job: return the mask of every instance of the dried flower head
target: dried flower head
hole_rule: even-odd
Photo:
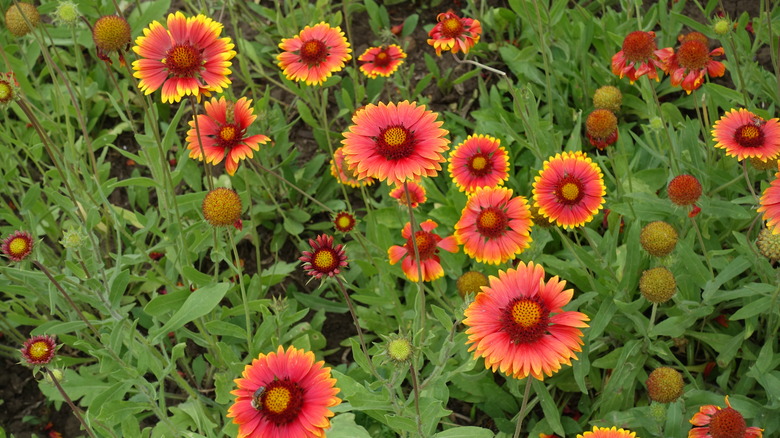
[[[663,257],[671,253],[674,249],[678,240],[678,233],[671,225],[663,221],[655,221],[646,225],[640,232],[640,244],[648,253],[656,257]]]
[[[40,16],[35,6],[29,3],[23,2],[18,2],[18,4],[12,4],[6,12],[5,17],[6,26],[10,33],[18,37],[23,36],[32,31],[32,29],[36,27],[40,20]],[[28,26],[27,22],[28,20],[32,28]]]
[[[470,294],[475,295],[481,291],[483,286],[488,286],[489,282],[487,276],[480,272],[476,271],[468,271],[459,277],[456,284],[457,290],[461,297],[465,297]]]
[[[596,109],[606,109],[616,113],[620,111],[622,104],[622,92],[616,87],[608,85],[607,86],[603,86],[596,90],[593,96],[593,104]]]
[[[682,395],[684,386],[683,375],[678,371],[669,367],[659,367],[650,373],[646,383],[649,398],[653,401],[660,403],[670,403],[676,400]]]
[[[617,119],[613,112],[607,109],[596,109],[587,116],[586,123],[586,134],[591,144],[600,150],[602,150],[608,146],[616,142],[618,138]]]
[[[2,72],[0,75],[0,107],[4,107],[19,97],[19,85],[13,72]]]
[[[646,270],[642,273],[639,284],[639,288],[642,295],[650,302],[658,304],[668,301],[676,292],[676,281],[671,271],[667,268],[662,266]]]
[[[702,193],[702,187],[697,178],[691,175],[683,174],[672,179],[668,185],[667,192],[670,200],[675,204],[679,206],[686,206],[695,204],[698,200]]]
[[[760,253],[772,262],[780,260],[780,234],[773,234],[770,229],[764,228],[759,234],[756,243]]]
[[[234,225],[240,218],[242,210],[242,203],[240,197],[234,190],[226,188],[217,188],[207,193],[202,204],[202,211],[207,222],[214,226],[225,226]]]
[[[97,53],[99,58],[110,63],[109,52],[118,52],[121,65],[125,65],[124,58],[122,52],[128,50],[131,40],[131,29],[129,23],[123,18],[117,15],[106,15],[98,19],[93,26],[93,40],[97,48]]]

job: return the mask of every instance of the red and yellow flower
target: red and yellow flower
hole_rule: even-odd
[[[716,148],[722,148],[726,150],[726,155],[735,157],[739,160],[755,157],[763,161],[771,160],[780,156],[780,124],[777,118],[765,120],[745,109],[732,109],[715,122],[712,133],[714,138]]]
[[[291,346],[286,350],[280,345],[275,353],[261,354],[243,369],[242,377],[234,380],[238,388],[230,392],[237,397],[227,414],[239,428],[238,438],[325,438],[324,429],[330,428],[330,418],[335,414],[329,409],[338,405],[341,401],[336,395],[340,390],[335,387],[337,379],[331,378],[330,367],[324,367],[324,361],[315,362],[315,354]]]
[[[314,239],[310,239],[309,243],[311,247],[312,251],[303,251],[302,256],[298,259],[303,263],[303,267],[307,274],[319,279],[324,275],[331,277],[340,273],[340,269],[348,265],[347,258],[345,254],[343,244],[333,245],[334,241],[333,237],[328,235],[323,234]]]
[[[651,31],[646,32],[642,31],[636,31],[627,35],[624,40],[621,51],[615,54],[612,59],[612,72],[622,78],[627,75],[631,83],[635,82],[641,76],[646,75],[650,78],[659,81],[657,73],[657,68],[663,69],[664,65],[660,58],[674,53],[672,48],[665,48],[658,51],[655,41],[655,33]]]
[[[259,150],[259,144],[265,144],[271,139],[264,135],[257,135],[247,136],[246,131],[258,116],[253,114],[252,101],[243,97],[236,102],[228,101],[222,96],[218,99],[214,98],[204,104],[205,114],[197,114],[197,127],[194,119],[189,122],[190,129],[186,139],[190,157],[203,160],[205,155],[206,162],[216,165],[225,160],[225,168],[229,175],[234,175],[239,165],[240,160],[253,157],[253,151]]]
[[[415,208],[420,204],[426,202],[427,199],[425,190],[423,186],[413,181],[406,182],[409,192],[409,196],[411,200],[411,207]],[[408,205],[406,194],[406,192],[403,185],[398,185],[397,187],[390,191],[389,195],[393,198],[397,200],[400,205],[404,206]]]
[[[451,10],[445,13],[441,13],[437,15],[437,23],[431,30],[428,35],[431,38],[427,40],[429,45],[433,46],[438,56],[444,51],[451,50],[453,54],[462,51],[465,55],[479,41],[482,30],[481,25],[479,21],[471,18],[460,17]]]
[[[359,180],[369,177],[392,184],[401,184],[406,181],[416,180],[424,176],[436,176],[441,169],[441,163],[445,161],[443,154],[448,148],[447,130],[440,128],[443,122],[437,120],[438,114],[426,109],[425,105],[418,105],[414,102],[403,101],[397,104],[389,103],[369,104],[354,114],[353,124],[344,135],[342,150],[349,169],[354,172]]]
[[[335,217],[333,223],[336,230],[341,232],[346,233],[352,230],[356,224],[356,220],[354,216],[350,213],[345,211],[340,211]]]
[[[594,215],[603,207],[606,191],[601,170],[585,153],[577,151],[559,153],[545,162],[533,185],[534,202],[540,213],[558,225],[568,229],[583,225],[593,219]]]
[[[676,52],[663,52],[659,56],[664,65],[663,70],[670,75],[671,86],[681,86],[689,94],[703,84],[705,74],[711,77],[719,77],[725,74],[725,65],[711,58],[715,56],[722,56],[724,52],[723,48],[719,47],[710,51],[705,36],[705,41],[695,37],[688,37],[683,39],[682,43]]]
[[[500,140],[486,135],[472,135],[454,148],[449,158],[448,170],[454,182],[461,191],[472,193],[479,187],[494,187],[502,185],[508,178],[509,161],[507,152],[500,144]]]
[[[50,363],[54,356],[56,351],[55,339],[47,335],[38,335],[26,340],[21,351],[22,357],[25,363],[29,365],[44,365]]]
[[[529,247],[531,242],[530,231],[532,222],[530,210],[525,197],[512,197],[513,193],[511,189],[500,187],[477,188],[469,198],[455,227],[455,236],[464,249],[465,253],[479,262],[494,264],[499,264],[509,260]]]
[[[616,142],[618,138],[617,119],[613,112],[608,109],[596,109],[587,116],[586,123],[586,134],[591,144],[601,151],[608,146]]]
[[[26,231],[17,230],[13,233],[4,239],[0,248],[3,254],[11,260],[16,262],[21,261],[27,257],[32,252],[33,244],[33,239],[31,234]]]
[[[707,405],[700,407],[700,410],[689,420],[695,427],[690,430],[688,434],[688,438],[762,438],[763,429],[756,427],[747,427],[745,420],[741,413],[731,407],[728,397],[727,395],[725,398],[726,407],[724,408],[714,405]]]
[[[340,27],[331,28],[328,23],[322,22],[314,26],[307,26],[295,37],[282,39],[278,47],[285,51],[277,56],[278,64],[287,79],[304,82],[308,85],[320,85],[335,72],[340,71],[344,67],[346,62],[352,59],[350,46]]]
[[[229,79],[231,60],[237,53],[233,50],[234,45],[229,37],[219,39],[223,25],[203,15],[192,17],[185,17],[183,13],[178,12],[167,15],[167,29],[157,21],[153,21],[148,28],[143,30],[144,36],[137,37],[133,51],[142,58],[133,62],[134,76],[141,79],[138,86],[147,95],[162,87],[162,103],[179,102],[185,95],[192,95],[200,100],[201,95],[210,96],[211,91],[219,93],[231,83]]]
[[[444,276],[444,271],[440,263],[440,259],[437,254],[440,248],[453,253],[458,251],[458,246],[456,240],[453,236],[443,238],[432,232],[439,225],[430,219],[420,224],[420,230],[416,231],[413,243],[412,239],[411,225],[408,221],[402,230],[402,235],[407,241],[403,246],[395,245],[388,249],[389,260],[391,265],[395,264],[403,258],[401,266],[404,273],[410,281],[419,282],[418,265],[422,275],[422,281],[431,281]],[[419,255],[419,263],[416,259],[414,249],[415,242]]]
[[[636,433],[621,428],[619,429],[614,426],[612,428],[608,428],[595,426],[592,431],[587,431],[582,434],[578,434],[576,438],[636,438]]]
[[[366,76],[373,79],[379,76],[388,77],[395,72],[404,61],[407,55],[398,45],[394,44],[368,48],[357,60],[361,62],[360,69]]]
[[[562,310],[573,296],[573,289],[564,290],[566,283],[555,276],[546,281],[543,267],[537,264],[520,262],[517,268],[499,272],[497,277],[489,276],[489,286],[485,286],[465,311],[468,340],[469,351],[474,351],[475,358],[484,357],[486,369],[498,370],[510,376],[520,379],[530,376],[540,380],[559,371],[562,365],[571,365],[571,359],[576,359],[575,352],[580,352],[583,344],[581,328],[587,327],[588,318],[584,313]]]
[[[759,213],[763,212],[763,220],[765,220],[767,228],[771,230],[773,234],[780,234],[780,172],[775,174],[775,178],[764,191],[760,200],[760,206],[757,211]]]

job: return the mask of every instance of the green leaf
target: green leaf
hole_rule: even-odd
[[[371,436],[366,429],[360,426],[355,423],[355,415],[351,413],[341,413],[335,416],[331,421],[331,427],[327,434],[328,438],[371,438]]]
[[[151,344],[158,343],[164,334],[177,329],[181,327],[185,324],[205,315],[212,311],[219,303],[231,285],[228,283],[218,283],[199,288],[192,292],[181,307],[171,318],[167,320],[163,326],[150,331]]]
[[[433,438],[493,438],[494,436],[493,432],[487,429],[471,426],[462,426],[460,427],[454,427],[434,435]]]
[[[565,433],[560,420],[560,412],[547,387],[542,381],[529,377],[526,384],[532,384],[535,392],[540,399],[544,415],[544,417],[555,433],[564,437]]]

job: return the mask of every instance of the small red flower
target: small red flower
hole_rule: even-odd
[[[148,253],[149,258],[155,261],[157,261],[163,258],[165,254],[161,252],[153,252],[155,251]]]
[[[422,281],[431,281],[443,276],[444,272],[437,254],[440,248],[453,253],[458,251],[458,245],[454,236],[443,238],[432,232],[438,224],[430,219],[420,224],[421,230],[416,231],[413,244],[410,223],[407,222],[402,231],[402,237],[408,240],[403,246],[395,245],[388,249],[388,253],[390,264],[395,264],[403,258],[402,267],[404,273],[409,280],[415,282],[419,281],[418,265],[421,265]],[[418,248],[419,262],[415,261],[414,242]]]
[[[298,259],[303,263],[303,267],[306,273],[316,278],[320,278],[324,275],[331,277],[340,273],[340,268],[348,266],[347,260],[342,243],[333,247],[333,237],[328,235],[323,234],[314,239],[308,240],[313,251],[303,251],[302,256]]]
[[[461,18],[451,10],[445,13],[438,14],[437,19],[438,23],[432,28],[428,35],[431,38],[427,40],[429,45],[433,46],[440,57],[442,51],[451,50],[453,54],[462,51],[465,55],[479,41],[482,30],[480,22],[477,20],[469,18]]]
[[[13,261],[20,261],[27,257],[31,253],[33,246],[33,242],[32,235],[25,231],[16,231],[3,240],[1,249],[4,255]]]
[[[38,335],[26,340],[21,351],[22,356],[25,362],[30,365],[44,365],[50,363],[55,354],[56,348],[55,338],[45,335]]]
[[[668,185],[667,190],[668,196],[672,203],[679,206],[686,206],[695,204],[698,200],[702,193],[702,186],[696,177],[688,174],[682,174],[684,175],[679,175],[672,179]]]
[[[411,207],[415,208],[420,204],[426,202],[427,199],[426,192],[423,186],[413,181],[408,181],[407,185],[409,192],[409,197],[411,200]],[[398,184],[389,194],[392,198],[396,199],[401,206],[407,206],[408,204],[405,190],[402,184]]]
[[[617,119],[613,112],[607,109],[597,109],[590,113],[586,120],[586,134],[591,144],[601,151],[608,146],[616,142],[618,138]]]
[[[379,76],[388,77],[395,72],[404,61],[407,55],[398,45],[393,44],[391,45],[385,45],[378,47],[369,47],[357,60],[361,62],[360,69],[366,76],[373,79]]]
[[[334,219],[334,225],[336,229],[341,232],[346,233],[352,230],[356,224],[356,220],[354,216],[346,211],[343,211],[338,213]]]
[[[747,427],[745,420],[741,413],[731,407],[728,396],[725,397],[726,408],[713,405],[702,406],[699,411],[688,421],[695,426],[699,426],[691,429],[688,434],[688,438],[761,438],[763,430],[757,427]]]

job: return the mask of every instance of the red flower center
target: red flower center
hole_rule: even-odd
[[[384,49],[383,49],[378,53],[377,53],[373,61],[374,65],[378,67],[385,67],[389,65],[392,60],[390,56],[388,55]]]
[[[168,50],[164,61],[170,73],[178,77],[194,77],[198,72],[203,62],[201,54],[196,48],[189,44],[178,44]]]
[[[328,53],[326,45],[321,40],[309,40],[304,42],[300,49],[300,54],[302,62],[306,64],[310,67],[318,66],[326,60]]]
[[[484,176],[488,174],[492,171],[492,162],[486,154],[482,153],[478,153],[470,158],[467,165],[469,170],[472,175],[479,176]]]
[[[482,210],[479,214],[476,221],[476,228],[483,236],[489,239],[500,237],[505,233],[508,222],[508,217],[504,211],[496,207],[489,207]]]
[[[315,270],[323,274],[328,274],[338,268],[339,262],[339,255],[333,248],[320,248],[315,251],[311,258],[311,264],[314,269]]]
[[[275,380],[267,385],[261,397],[259,406],[261,411],[267,420],[277,425],[284,425],[289,423],[297,417],[303,405],[303,401],[304,390],[297,384],[286,379],[284,380]]]
[[[452,17],[447,19],[442,22],[442,33],[445,37],[450,38],[455,38],[461,35],[463,29],[463,25],[460,19],[456,17]]]
[[[400,126],[392,126],[382,130],[377,140],[378,153],[390,160],[397,160],[405,158],[412,154],[414,150],[414,143],[412,133],[404,127]]]
[[[622,48],[625,57],[628,61],[635,62],[646,62],[653,56],[653,52],[656,50],[656,46],[653,33],[639,31],[635,31],[626,36],[623,43]]]
[[[217,134],[219,147],[226,148],[231,148],[236,146],[240,141],[242,136],[242,132],[236,124],[227,124],[220,127]]]
[[[755,124],[749,123],[738,128],[734,134],[734,139],[740,146],[748,148],[761,147],[764,143],[764,133],[760,126],[756,126]]]
[[[350,214],[346,213],[339,213],[336,218],[334,222],[337,230],[344,232],[348,232],[353,228],[355,224],[355,220]]]
[[[560,180],[557,185],[554,192],[558,202],[565,205],[573,205],[578,203],[584,197],[583,184],[579,179],[569,174]]]
[[[504,309],[501,318],[502,330],[507,332],[513,343],[518,344],[527,344],[535,342],[545,335],[549,322],[549,312],[538,297],[532,297],[530,298],[518,298],[514,300]]]
[[[747,430],[746,423],[742,415],[737,411],[730,407],[726,407],[717,411],[712,415],[709,426],[709,433],[712,438],[743,438]]]
[[[699,70],[704,68],[710,60],[709,51],[706,45],[700,41],[692,39],[684,42],[677,50],[677,58],[680,65],[681,66],[689,70]]]
[[[437,251],[437,244],[440,239],[432,233],[424,231],[417,231],[415,234],[415,243],[416,243],[421,261],[426,260],[435,255]],[[412,257],[414,257],[414,244],[410,237],[407,241],[406,247]]]

